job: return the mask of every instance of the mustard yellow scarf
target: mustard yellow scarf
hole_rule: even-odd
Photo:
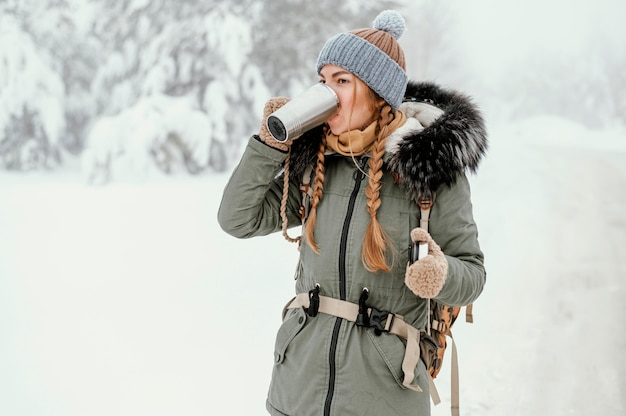
[[[377,121],[375,121],[361,131],[357,129],[346,132],[339,135],[335,135],[328,129],[326,136],[327,147],[335,152],[345,156],[358,156],[367,153],[373,146],[377,138],[375,134],[376,131]],[[386,135],[387,137],[406,122],[406,117],[402,111],[398,110],[394,113],[394,118],[390,124],[386,127]]]

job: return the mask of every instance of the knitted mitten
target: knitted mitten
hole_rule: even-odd
[[[291,100],[285,97],[274,97],[267,101],[264,107],[264,113],[260,127],[259,136],[262,142],[263,142],[267,145],[285,152],[287,152],[293,140],[292,138],[284,142],[279,142],[272,136],[267,127],[267,120],[268,116]]]
[[[416,228],[411,231],[411,238],[413,242],[424,242],[428,243],[428,255],[412,264],[407,265],[405,276],[405,283],[410,290],[419,297],[426,298],[432,298],[438,295],[444,284],[447,276],[448,264],[445,256],[441,249],[435,242],[427,231],[421,228]]]

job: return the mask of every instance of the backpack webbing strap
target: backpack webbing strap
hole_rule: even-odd
[[[428,226],[429,220],[430,210],[433,204],[433,199],[422,199],[419,204],[421,213],[420,218],[420,228],[421,228],[428,232]],[[427,318],[428,316],[427,323],[426,331],[430,336],[431,328],[430,317],[431,313],[430,306],[430,299],[427,299]],[[431,384],[434,386],[434,383]]]
[[[452,346],[452,352],[451,375],[451,410],[452,416],[460,416],[460,394],[459,390],[460,384],[459,379],[459,375],[458,354],[456,344],[453,338],[451,331],[449,329],[448,334],[450,338]]]
[[[420,204],[420,209],[421,213],[420,220],[420,228],[425,229],[423,230],[428,231],[428,224],[429,220],[430,210],[432,203],[428,204]]]
[[[471,323],[473,323],[473,304],[468,304],[466,307],[466,322]]]
[[[450,330],[448,330],[448,335],[451,339],[452,347],[451,374],[451,412],[452,416],[460,416],[459,368],[458,361],[458,351]],[[433,204],[432,198],[429,200],[422,200],[419,204],[421,213],[420,220],[420,227],[427,231],[429,222],[430,210]],[[439,404],[441,400],[434,382],[433,378],[428,374],[431,397],[435,405]],[[471,304],[466,307],[466,322],[473,322],[472,306]],[[430,299],[427,299],[428,310],[428,318],[430,316]],[[430,317],[427,321],[427,329],[430,333]]]
[[[420,227],[426,231],[428,231],[429,219],[430,214],[430,210],[433,204],[432,198],[428,200],[421,200],[419,204],[421,213],[420,218]],[[439,394],[433,379],[429,372],[427,371],[429,386],[430,394],[433,401],[434,405],[438,405],[441,401]],[[429,334],[431,329],[430,316],[431,313],[430,308],[430,299],[426,299],[427,301],[427,331]]]
[[[434,405],[438,405],[441,401],[439,394],[433,379],[429,372],[427,370],[427,375],[429,386],[430,394]]]

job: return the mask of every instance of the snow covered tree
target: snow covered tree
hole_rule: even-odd
[[[65,97],[62,80],[51,64],[50,56],[35,43],[33,39],[24,29],[24,17],[29,12],[23,3],[9,2],[2,5],[0,12],[0,167],[15,170],[24,170],[42,167],[53,167],[60,162],[59,143],[65,128],[65,121],[63,112]]]
[[[24,22],[24,28],[32,37],[37,45],[48,54],[53,69],[62,78],[65,98],[64,113],[66,128],[60,140],[63,148],[77,155],[82,149],[84,134],[90,120],[94,115],[95,107],[91,94],[90,85],[96,68],[99,46],[89,32],[93,18],[93,5],[83,0],[53,0],[41,1],[27,0],[33,4],[28,17]]]
[[[2,143],[0,149],[4,167],[21,170],[40,167],[52,167],[61,162],[61,154],[66,150],[76,155],[81,149],[85,129],[93,113],[94,107],[90,98],[90,83],[95,67],[95,54],[98,48],[87,34],[91,17],[85,11],[90,5],[83,0],[26,0],[0,3],[0,53],[1,57],[0,102],[0,131]]]
[[[157,132],[151,139],[141,138],[144,148],[128,143],[120,152],[127,152],[132,148],[139,152],[159,154],[157,166],[168,173],[176,169],[171,164],[181,159],[173,156],[174,152],[183,155],[187,172],[196,173],[210,167],[221,171],[227,167],[237,142],[227,139],[234,135],[243,134],[254,111],[255,100],[242,92],[242,88],[264,88],[259,69],[248,63],[248,56],[252,48],[249,1],[232,2],[183,0],[178,2],[131,0],[104,0],[98,3],[98,20],[94,22],[93,32],[103,46],[102,58],[91,88],[97,98],[97,113],[103,116],[114,116],[154,97],[152,108],[167,112],[170,105],[164,97],[176,98],[178,121],[174,120],[165,112],[163,118],[169,122],[160,124],[165,131]],[[186,117],[197,120],[201,112],[206,119],[205,130],[191,134],[183,134],[170,123],[181,125]],[[115,147],[93,142],[108,139],[99,135],[89,135],[88,146],[100,150]],[[181,112],[180,100],[186,103],[187,112]],[[106,154],[95,159],[107,159]],[[127,140],[139,140],[130,136]]]

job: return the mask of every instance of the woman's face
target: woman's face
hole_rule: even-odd
[[[363,129],[373,122],[377,117],[376,103],[374,101],[374,96],[368,86],[357,77],[350,72],[336,65],[328,64],[320,70],[320,82],[324,83],[332,89],[337,94],[339,101],[339,105],[338,112],[327,121],[328,124],[333,134],[338,135],[353,129]]]

